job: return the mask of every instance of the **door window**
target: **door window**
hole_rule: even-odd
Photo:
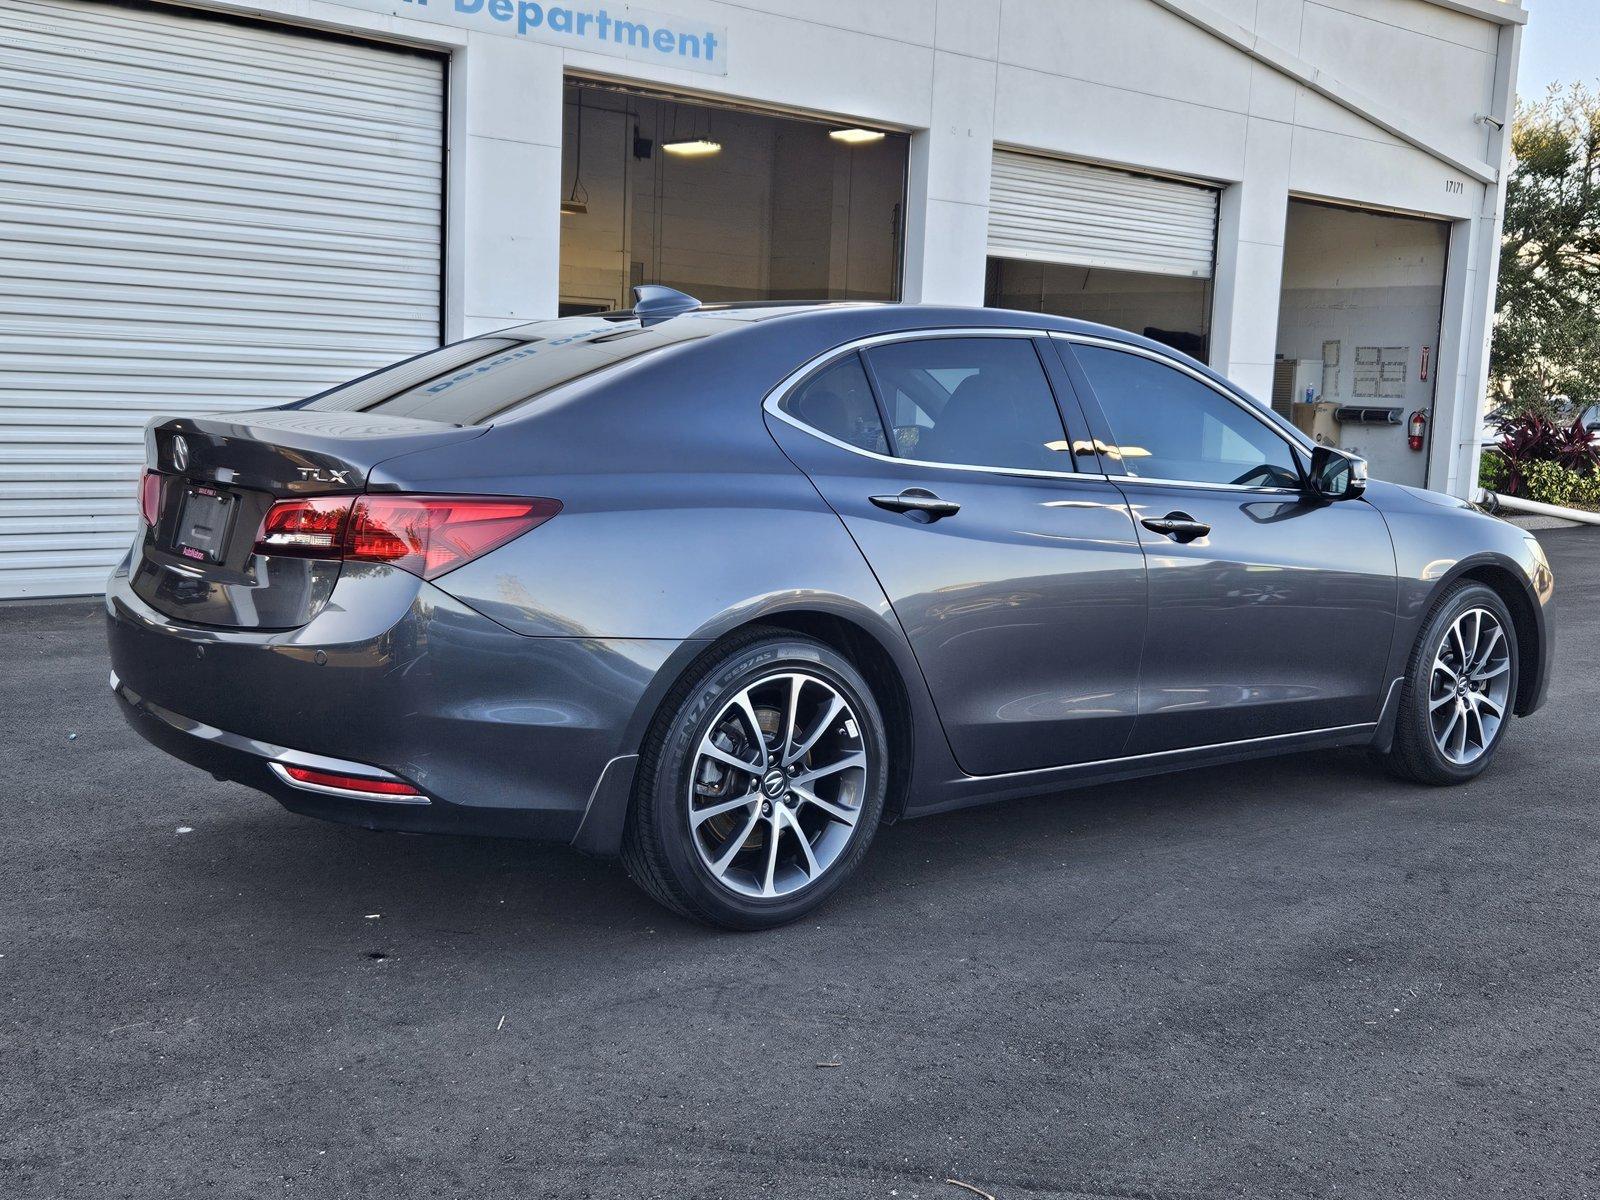
[[[1141,355],[1080,344],[1075,352],[1099,399],[1114,440],[1109,452],[1131,477],[1264,487],[1299,488],[1301,474],[1289,443],[1260,420],[1195,377]]]
[[[926,462],[1061,472],[1072,471],[1071,453],[1052,392],[1032,342],[1026,338],[952,337],[890,343],[866,351],[892,426],[896,453],[902,457]]]
[[[830,365],[811,377],[785,399],[782,406],[791,416],[814,429],[848,445],[881,454],[889,452],[883,425],[859,355],[852,353]]]

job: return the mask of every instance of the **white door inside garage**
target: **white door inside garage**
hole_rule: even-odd
[[[0,382],[0,598],[96,592],[133,537],[145,422],[154,415],[249,409],[284,403],[440,342],[445,66],[440,57],[167,8],[44,0],[0,0]]]
[[[986,302],[991,306],[1037,311],[1103,323],[1149,336],[1205,360],[1208,351],[1218,203],[1217,189],[1205,185],[997,149],[993,162],[989,215]]]

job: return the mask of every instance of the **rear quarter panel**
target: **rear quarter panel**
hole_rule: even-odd
[[[846,323],[826,320],[789,328],[743,331],[660,352],[609,375],[600,384],[535,402],[526,417],[505,422],[468,446],[451,447],[385,463],[372,477],[371,489],[549,496],[562,501],[561,513],[526,536],[436,580],[437,586],[466,605],[525,637],[681,642],[661,668],[624,734],[624,746],[637,747],[670,684],[714,639],[749,623],[796,613],[826,614],[846,620],[879,644],[897,665],[910,707],[917,777],[946,780],[958,774],[914,657],[878,581],[839,518],[769,435],[761,405],[766,392],[806,357],[859,334]]]

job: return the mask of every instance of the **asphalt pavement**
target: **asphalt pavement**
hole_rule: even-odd
[[[611,864],[552,845],[369,833],[296,818],[262,796],[183,767],[136,740],[112,707],[98,610],[81,602],[0,608],[0,1195],[12,1200],[131,1197],[939,1198],[997,1197],[1579,1197],[1600,1190],[1600,531],[1541,533],[1557,573],[1559,647],[1549,707],[1513,728],[1488,776],[1462,789],[1432,790],[1393,782],[1356,750],[1313,754],[1086,790],[902,824],[881,834],[863,873],[811,921],[758,936],[709,932],[660,911]]]

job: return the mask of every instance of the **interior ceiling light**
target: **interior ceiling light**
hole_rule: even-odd
[[[721,143],[705,138],[661,143],[661,150],[676,155],[694,157],[712,155],[720,152],[722,147]]]
[[[845,128],[830,131],[829,138],[851,144],[861,144],[879,141],[886,136],[884,132],[857,128]]]

